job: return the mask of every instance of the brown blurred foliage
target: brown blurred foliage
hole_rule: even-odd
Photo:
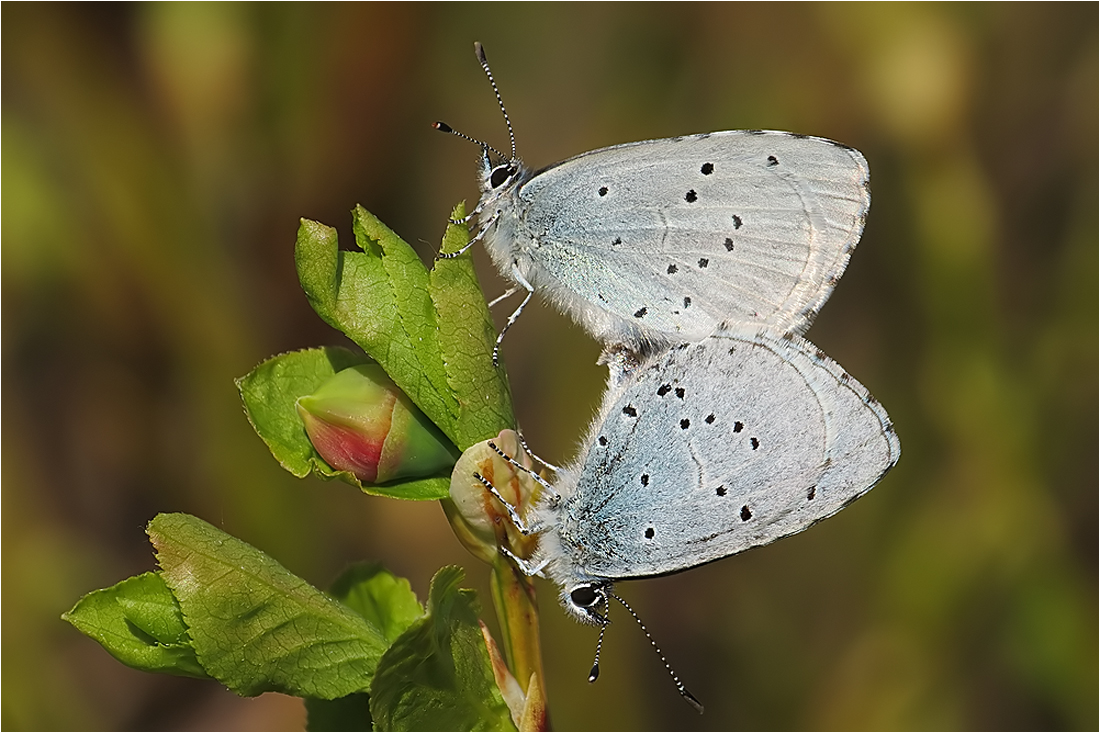
[[[660,665],[625,614],[609,633],[599,683],[585,683],[596,634],[559,614],[550,588],[541,594],[552,722],[559,728],[1072,729],[1097,727],[1097,471],[1098,73],[1097,4],[776,5],[186,4],[69,5],[5,3],[2,10],[3,234],[3,726],[24,729],[295,729],[304,723],[299,701],[274,695],[243,701],[210,683],[147,675],[123,667],[58,618],[83,594],[154,566],[142,527],[158,511],[192,512],[263,549],[315,584],[326,585],[349,560],[380,559],[424,594],[433,570],[446,563],[466,564],[471,585],[484,588],[485,569],[461,551],[437,506],[367,498],[342,485],[294,479],[277,467],[242,415],[232,380],[272,353],[340,341],[310,310],[297,284],[291,252],[299,216],[335,225],[350,240],[349,210],[359,202],[431,257],[454,202],[475,200],[475,148],[429,129],[436,118],[502,147],[506,131],[470,46],[484,42],[517,130],[521,155],[535,168],[607,144],[720,129],[771,128],[831,137],[861,149],[870,162],[874,195],[869,224],[846,275],[809,336],[870,388],[891,412],[904,448],[900,464],[873,493],[832,520],[773,546],[681,575],[621,586],[708,712],[701,718],[679,700]],[[535,450],[552,460],[568,459],[603,389],[595,345],[555,312],[532,308],[510,333],[504,348],[521,421]],[[490,298],[505,287],[479,253]]]

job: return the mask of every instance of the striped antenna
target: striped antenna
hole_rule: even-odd
[[[492,146],[486,143],[458,131],[454,129],[446,123],[441,121],[437,121],[432,124],[433,128],[442,132],[451,134],[471,142],[486,150],[491,151],[499,157],[504,160],[505,156]]]
[[[433,123],[433,128],[442,132],[449,133],[476,144],[485,150],[493,152],[499,159],[511,162],[516,160],[516,143],[513,128],[497,85],[488,64],[483,46],[479,42],[475,42],[475,54],[485,73],[491,85],[506,123],[510,139],[511,155],[506,156],[492,146],[482,141],[455,130],[449,125],[441,121]]]
[[[474,43],[476,57],[484,70],[492,87],[502,113],[505,119],[509,134],[511,143],[511,154],[510,159],[515,161],[516,155],[516,146],[514,132],[507,112],[500,93],[487,61],[484,49],[480,42]]]
[[[604,619],[601,628],[597,643],[595,654],[594,663],[591,669],[588,679],[589,683],[595,682],[599,675],[599,660],[605,633],[609,623],[608,619]]]
[[[703,713],[703,705],[687,689],[671,666],[655,641],[640,618],[622,598],[613,593],[607,592],[610,596],[622,604],[635,620],[650,643],[668,672],[671,676],[680,695],[701,714]],[[593,681],[598,675],[598,670],[595,665],[588,680]],[[599,647],[602,642],[603,631],[597,646],[597,666],[598,660]]]

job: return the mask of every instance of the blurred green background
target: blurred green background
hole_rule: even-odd
[[[874,199],[867,228],[846,275],[809,335],[888,407],[904,446],[900,464],[872,493],[840,515],[782,543],[677,576],[620,585],[708,713],[700,717],[680,700],[648,644],[620,608],[605,645],[601,680],[586,683],[597,633],[564,617],[549,586],[540,594],[552,722],[557,728],[1088,729],[1098,727],[1097,537],[1098,6],[1085,4],[693,5],[267,4],[6,5],[2,12],[3,231],[3,727],[27,729],[296,729],[304,723],[300,702],[275,694],[242,701],[212,683],[143,674],[125,668],[58,618],[84,593],[154,567],[143,525],[159,511],[188,511],[261,548],[313,583],[325,586],[351,559],[381,559],[424,596],[433,571],[447,562],[466,565],[470,586],[484,588],[487,572],[454,541],[439,507],[367,497],[342,484],[295,480],[276,465],[242,414],[232,380],[273,353],[341,341],[312,314],[297,284],[291,253],[299,216],[338,226],[347,245],[352,205],[361,202],[430,258],[457,200],[476,201],[475,147],[431,130],[436,118],[504,148],[507,135],[471,45],[483,41],[517,130],[520,154],[536,168],[587,150],[622,142],[723,129],[772,128],[831,137],[861,149],[871,164]],[[605,373],[593,364],[599,349],[562,316],[534,307],[509,334],[504,350],[520,419],[535,450],[550,460],[567,460],[596,406]],[[506,287],[479,250],[486,293],[492,298]]]

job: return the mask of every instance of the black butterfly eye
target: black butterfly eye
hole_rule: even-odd
[[[601,597],[591,586],[582,586],[575,589],[570,592],[570,597],[573,603],[579,607],[584,608],[589,608],[598,604]]]
[[[490,183],[492,188],[496,189],[503,185],[515,172],[515,168],[509,165],[502,165],[493,170],[490,177]]]

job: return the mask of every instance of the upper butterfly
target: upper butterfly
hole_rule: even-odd
[[[469,218],[477,215],[479,228],[470,244],[482,239],[499,270],[529,292],[500,334],[501,339],[536,290],[607,345],[622,344],[634,350],[702,339],[721,326],[764,326],[794,335],[805,332],[839,280],[860,237],[870,204],[868,164],[860,151],[823,138],[770,131],[727,131],[624,144],[585,153],[535,172],[516,158],[513,130],[481,45],[475,43],[476,54],[494,89],[510,132],[510,156],[437,122],[435,127],[481,145],[481,199]]]

